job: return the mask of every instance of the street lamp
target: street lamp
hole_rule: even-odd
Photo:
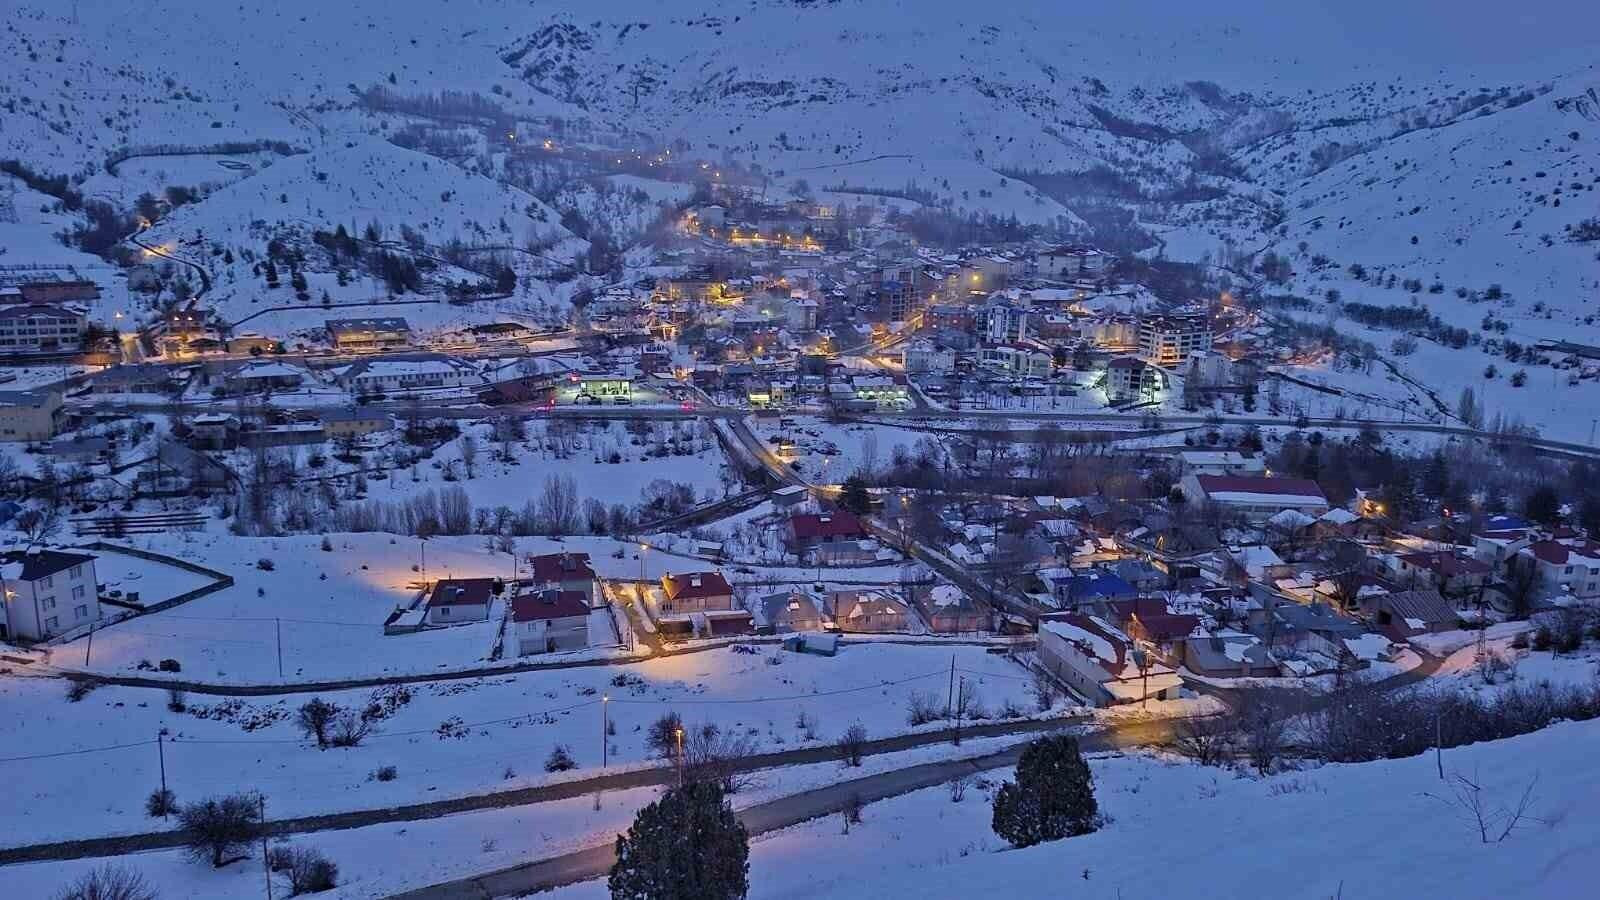
[[[608,711],[609,695],[602,695],[602,712],[603,716],[602,739],[602,768],[604,769],[608,764],[608,754],[609,716]]]
[[[1142,648],[1136,647],[1131,649],[1130,654],[1135,665],[1139,668],[1142,677],[1141,708],[1147,708],[1148,696],[1148,673],[1150,665],[1149,653]]]
[[[676,740],[678,764],[678,785],[681,789],[683,785],[683,768],[684,764],[683,741],[684,733],[682,727],[677,727],[674,732]]]

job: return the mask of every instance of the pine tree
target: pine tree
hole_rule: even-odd
[[[1450,475],[1447,462],[1442,451],[1436,450],[1430,457],[1423,471],[1421,481],[1421,489],[1424,496],[1431,499],[1442,499],[1449,490],[1450,482]]]
[[[612,900],[735,900],[746,896],[748,889],[748,834],[725,800],[720,784],[713,782],[695,782],[667,791],[661,799],[641,809],[631,827],[615,841],[617,859],[610,872],[608,884]]]
[[[1069,736],[1055,736],[1034,741],[1025,748],[1018,764],[1015,783],[1005,782],[995,796],[993,808],[992,827],[996,834],[1018,847],[1028,847],[1042,842],[1091,833],[1098,827],[1098,808],[1094,795],[1092,773],[1081,755],[1076,738]]]
[[[1524,512],[1528,519],[1541,524],[1553,524],[1560,518],[1560,498],[1553,488],[1546,485],[1534,489],[1524,500]]]
[[[858,515],[863,515],[867,513],[870,507],[870,499],[864,479],[857,475],[851,475],[844,481],[839,502],[844,509]]]

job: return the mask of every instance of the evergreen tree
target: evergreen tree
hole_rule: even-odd
[[[1430,457],[1424,468],[1421,479],[1421,488],[1423,495],[1427,498],[1436,500],[1444,498],[1450,488],[1450,475],[1447,462],[1441,450],[1436,450]]]
[[[1559,519],[1560,499],[1554,489],[1548,486],[1540,486],[1532,491],[1524,500],[1524,513],[1528,519],[1541,524],[1553,524]]]
[[[867,513],[870,507],[870,499],[865,482],[859,475],[851,475],[843,482],[842,491],[839,502],[843,508],[858,515],[863,515]]]
[[[1387,514],[1398,521],[1407,521],[1417,509],[1418,499],[1415,492],[1415,484],[1410,471],[1405,465],[1397,464],[1383,484],[1382,493],[1387,509]]]
[[[1025,847],[1048,841],[1091,833],[1097,828],[1098,810],[1094,795],[1092,773],[1081,755],[1076,738],[1063,735],[1036,740],[1025,748],[1018,764],[1015,783],[1005,782],[996,794],[993,807],[992,827],[996,834],[1018,847]]]
[[[616,839],[616,858],[607,883],[613,900],[735,900],[746,896],[748,889],[748,834],[731,809],[718,782],[695,782],[667,791],[661,799],[641,809],[627,832]]]

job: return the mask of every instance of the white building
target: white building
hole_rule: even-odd
[[[1263,475],[1265,471],[1265,460],[1262,456],[1231,450],[1186,450],[1179,453],[1183,474],[1204,475]]]
[[[980,361],[983,365],[1023,377],[1039,378],[1048,377],[1053,370],[1053,360],[1051,354],[1032,347],[1017,345],[1006,345],[983,348],[980,353]]]
[[[1038,254],[1035,261],[1037,274],[1042,277],[1057,280],[1102,274],[1114,262],[1115,257],[1091,247],[1081,246],[1063,246]]]
[[[511,617],[518,654],[523,656],[562,651],[584,649],[590,645],[590,609],[583,591],[544,587],[516,596],[511,602]]]
[[[474,366],[462,360],[446,357],[363,360],[338,371],[336,376],[340,384],[353,394],[402,393],[421,390],[453,388],[474,384],[483,381]]]
[[[24,551],[12,551],[0,554],[0,585],[4,598],[4,617],[0,621],[0,639],[41,641],[100,620],[94,555],[45,549],[34,547]]]
[[[1137,653],[1133,641],[1119,629],[1099,617],[1072,614],[1041,623],[1038,636],[1038,657],[1043,666],[1092,706],[1100,707],[1149,699],[1176,699],[1183,682],[1174,670],[1160,663],[1153,652]]]
[[[431,625],[445,625],[462,624],[488,620],[492,604],[496,579],[491,578],[469,578],[465,579],[442,579],[436,582],[427,604],[426,622]]]
[[[1539,585],[1553,596],[1561,596],[1584,600],[1600,597],[1600,544],[1585,538],[1539,540],[1519,551],[1521,556],[1534,562],[1539,575]]]
[[[46,304],[25,304],[0,308],[0,355],[25,354],[74,353],[81,351],[87,327],[87,318],[82,313],[70,308]]]
[[[1261,523],[1286,510],[1294,510],[1314,518],[1328,511],[1329,504],[1320,487],[1309,479],[1265,477],[1261,476],[1188,474],[1181,479],[1179,486],[1189,503],[1210,504],[1239,515],[1249,522]]]
[[[1185,315],[1181,316],[1152,316],[1141,319],[1139,329],[1139,355],[1147,361],[1159,366],[1175,366],[1187,360],[1191,353],[1198,351],[1207,352],[1212,349],[1213,337],[1208,319],[1202,315]]]
[[[918,374],[924,373],[945,374],[952,372],[955,364],[955,354],[953,350],[936,346],[929,341],[919,341],[906,345],[902,351],[902,366],[907,373]]]

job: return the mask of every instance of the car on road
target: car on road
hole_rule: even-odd
[[[574,402],[579,405],[597,405],[603,402],[600,398],[589,394],[581,393],[575,396]]]
[[[628,396],[616,396],[612,402],[616,405],[631,405],[633,400]]]

